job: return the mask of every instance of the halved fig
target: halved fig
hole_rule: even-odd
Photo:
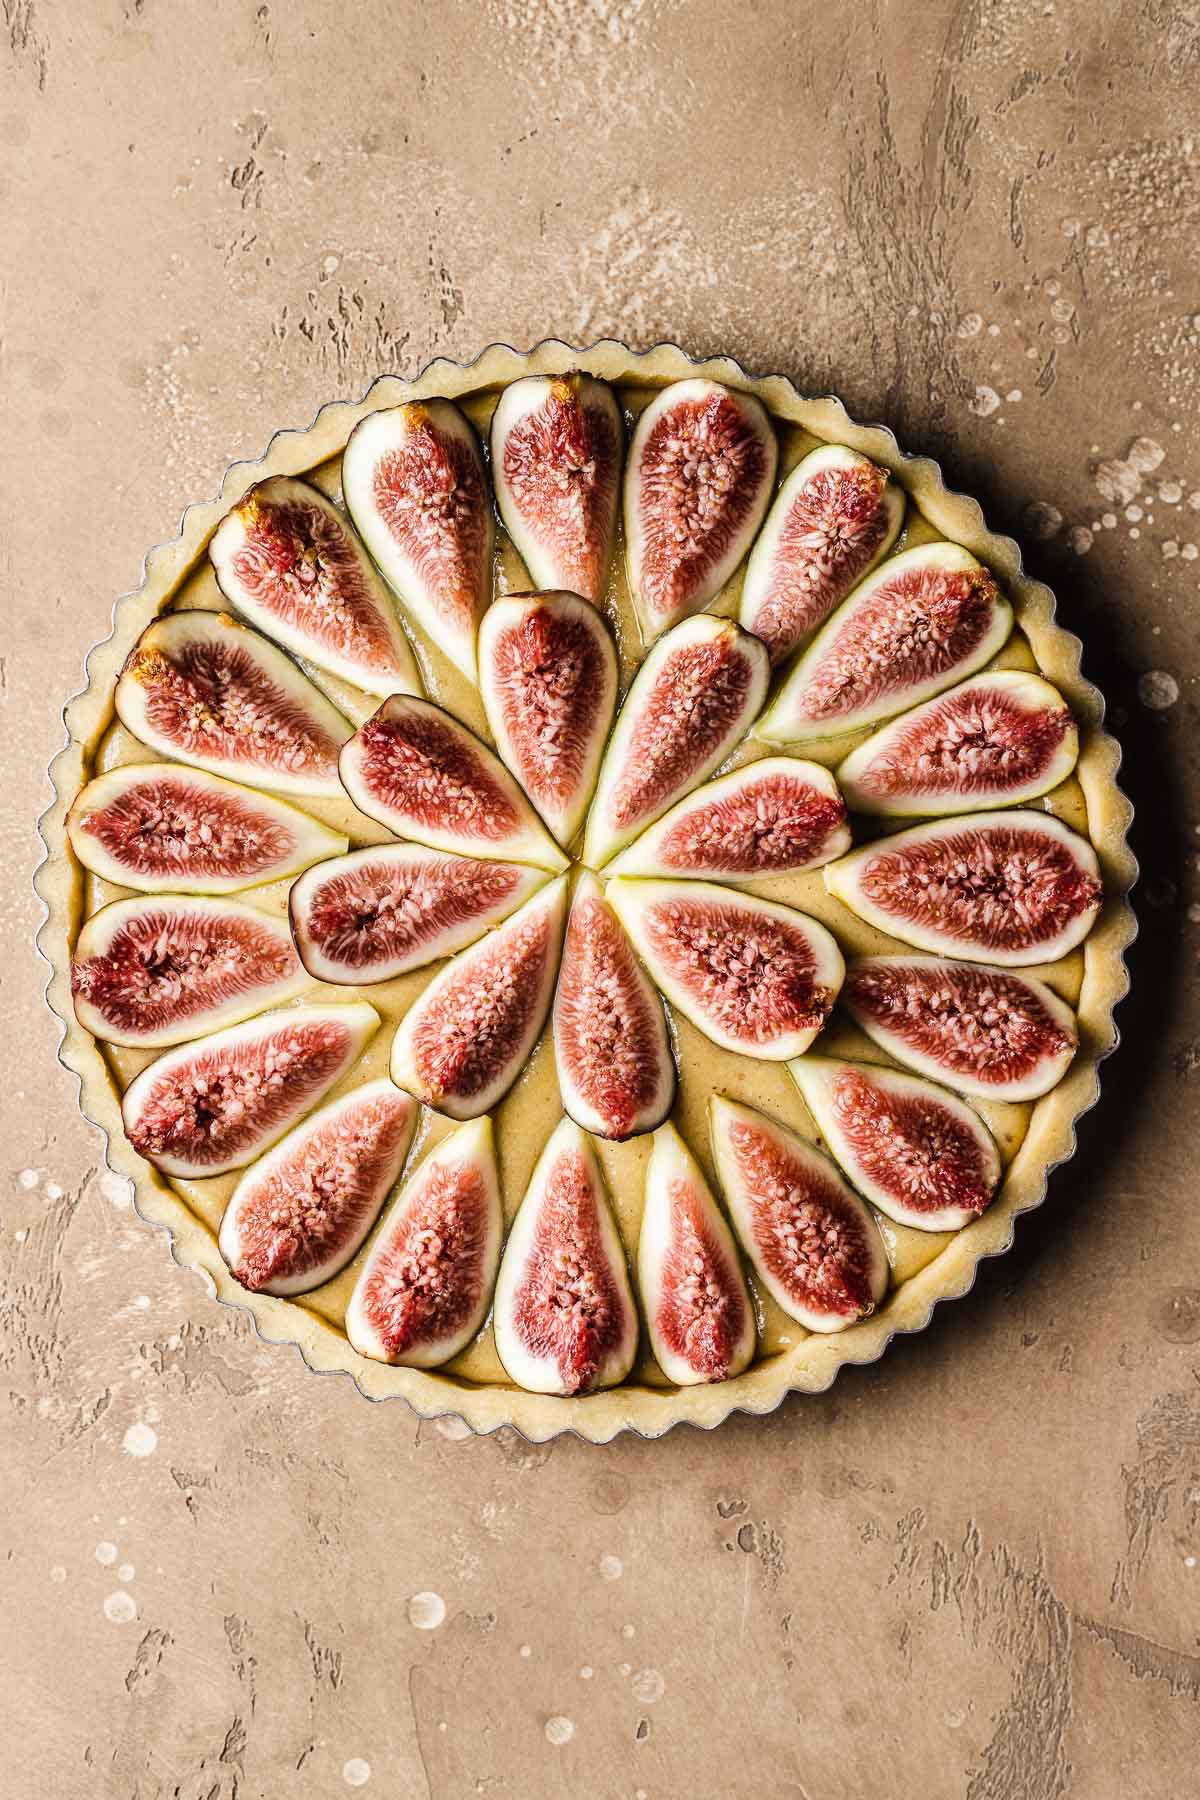
[[[814,868],[848,851],[851,841],[845,806],[833,775],[821,765],[789,757],[768,757],[746,765],[699,788],[679,802],[610,863],[611,874],[706,877],[739,883]]]
[[[344,852],[348,840],[287,803],[202,772],[163,762],[122,765],[91,780],[77,797],[67,818],[67,834],[79,862],[104,880],[146,892],[229,893],[295,874],[322,858]]]
[[[868,923],[917,948],[1011,967],[1056,959],[1080,944],[1091,929],[1103,898],[1097,854],[1088,841],[1050,814],[1013,809],[956,817],[920,825],[875,841],[826,866],[823,876],[828,890]]]
[[[508,1374],[517,1385],[530,1391],[560,1395],[579,1395],[620,1383],[629,1373],[637,1347],[638,1324],[621,1242],[612,1216],[599,1163],[588,1137],[574,1122],[564,1118],[545,1145],[510,1231],[497,1279],[494,1324],[496,1348]]]
[[[163,615],[143,633],[127,659],[115,691],[116,711],[127,728],[152,750],[221,776],[298,795],[339,797],[338,754],[353,730],[350,724],[284,653],[259,634],[225,615],[200,609]]]
[[[349,521],[322,491],[306,481],[286,476],[274,476],[255,485],[219,524],[208,549],[219,587],[230,604],[260,630],[295,653],[370,693],[423,692],[413,652],[396,616],[393,601]]]
[[[610,882],[607,895],[654,980],[670,1002],[703,1033],[722,1048],[765,1060],[781,1061],[804,1053],[826,1021],[843,980],[844,963],[834,937],[816,920],[792,908],[697,881],[649,880],[621,877]]]
[[[392,1046],[391,1079],[428,1105],[456,1119],[474,1118],[496,1105],[521,1073],[545,1023],[554,989],[565,919],[566,880],[559,878],[483,939],[458,955],[433,979],[403,1017]]]
[[[618,685],[617,655],[609,630],[595,608],[573,593],[555,592],[499,597],[486,612],[479,634],[480,688],[488,722],[500,755],[560,844],[569,845],[580,827],[593,792],[616,705]]]
[[[756,398],[697,377],[665,387],[640,415],[633,436],[624,481],[625,542],[629,579],[644,638],[648,641],[687,615],[701,610],[720,592],[746,554],[764,518],[775,478],[779,451],[768,415]]]
[[[357,985],[390,979],[462,950],[510,914],[546,881],[546,872],[527,866],[450,855],[403,844],[374,846],[319,864],[294,884],[288,897],[291,927],[301,959],[309,974],[325,982]]]
[[[927,699],[981,668],[1002,647],[1012,628],[1012,610],[989,571],[964,549],[943,541],[918,546],[885,561],[850,594],[804,650],[756,731],[767,741],[790,742],[847,733],[893,715]]]
[[[662,1003],[645,974],[626,935],[594,876],[584,873],[576,888],[567,925],[553,1013],[556,1064],[564,1108],[580,1126],[606,1139],[622,1140],[653,1129],[663,1121],[674,1100],[676,1081]]]
[[[434,848],[482,858],[504,858],[558,870],[567,864],[508,770],[476,736],[443,708],[415,697],[395,695],[386,700],[350,739],[340,757],[341,781],[357,807],[398,835]]]
[[[743,1372],[757,1347],[755,1317],[734,1240],[698,1166],[675,1128],[669,1122],[656,1131],[646,1174],[645,1200],[638,1245],[638,1282],[652,1350],[667,1379],[680,1386],[724,1381]]]
[[[459,408],[446,399],[436,398],[371,413],[352,431],[343,456],[342,483],[347,510],[384,577],[434,643],[472,681],[476,675],[475,641],[478,622],[491,596],[494,525],[482,455],[475,432]]]
[[[920,956],[874,956],[857,958],[849,964],[840,999],[847,1013],[872,1040],[900,1063],[969,1095],[1001,1101],[1026,1101],[1046,1093],[1062,1078],[1077,1050],[1078,1036],[1073,1011],[1044,983],[1024,974],[970,962]]]
[[[765,698],[769,672],[765,647],[730,620],[706,616],[684,621],[654,645],[639,669],[626,696],[605,755],[585,837],[583,859],[591,868],[599,867],[713,772],[750,728]]]
[[[874,1311],[889,1285],[889,1266],[884,1244],[870,1211],[844,1180],[834,1163],[805,1139],[754,1109],[715,1093],[709,1104],[714,1161],[735,1231],[762,1284],[789,1316],[813,1332],[837,1332]]]
[[[287,1296],[307,1292],[330,1280],[351,1260],[367,1236],[399,1175],[414,1135],[419,1107],[384,1078],[363,1085],[318,1110],[243,1174],[224,1212],[219,1237],[220,1252],[239,1284],[251,1291]]]
[[[170,1051],[147,1066],[127,1088],[121,1104],[126,1133],[136,1151],[166,1174],[197,1178],[213,1176],[247,1165],[271,1146],[320,1101],[352,1065],[379,1024],[379,1014],[364,1001],[344,1004],[278,1009]]]
[[[388,1363],[427,1368],[441,1365],[467,1346],[483,1325],[492,1297],[504,1228],[491,1120],[484,1117],[459,1126],[436,1145],[406,1182],[378,1232],[354,1288],[346,1315],[346,1333],[359,1354]]]
[[[623,442],[621,414],[609,384],[577,371],[563,376],[528,376],[503,389],[492,417],[490,435],[492,475],[501,518],[534,583],[543,590],[567,589],[598,605],[605,591],[615,532]]]
[[[858,1191],[896,1223],[934,1232],[956,1231],[981,1215],[993,1199],[1003,1172],[996,1144],[981,1118],[959,1097],[924,1078],[876,1065],[808,1055],[788,1066],[830,1151]]]
[[[1026,801],[1050,791],[1070,774],[1078,757],[1078,734],[1074,719],[1060,693],[1040,676],[1017,669],[981,673],[886,725],[853,751],[836,772],[848,805],[857,812],[890,815],[945,814]]]
[[[93,913],[80,932],[71,965],[71,984],[76,1016],[83,1028],[112,1043],[150,1047],[168,1046],[239,1021],[290,998],[311,984],[294,948],[285,921],[230,899],[168,895],[118,900]]]
[[[766,642],[773,667],[778,667],[826,618],[891,549],[899,533],[905,512],[905,494],[881,467],[842,445],[826,445],[812,451],[797,464],[781,485],[750,556],[744,580],[739,616],[743,626]]]

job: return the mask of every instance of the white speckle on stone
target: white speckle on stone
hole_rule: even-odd
[[[1069,549],[1075,554],[1081,556],[1087,553],[1091,548],[1094,540],[1092,531],[1084,526],[1075,526],[1067,533],[1065,541]]]
[[[1075,314],[1075,305],[1068,299],[1063,297],[1054,300],[1050,309],[1052,317],[1060,323],[1067,324],[1072,320]]]
[[[448,1415],[435,1420],[435,1427],[441,1437],[454,1442],[461,1441],[473,1435],[470,1427],[462,1418],[452,1415]]]
[[[1140,529],[1136,526],[1130,528],[1129,536],[1132,540],[1136,540],[1140,539]]]
[[[1113,529],[1117,524],[1117,518],[1114,513],[1107,511],[1101,515],[1101,523],[1105,529]]]
[[[1190,922],[1194,924],[1200,924],[1200,902],[1193,903],[1189,906],[1187,915]]]
[[[17,1177],[19,1186],[26,1191],[31,1191],[38,1186],[39,1178],[38,1172],[32,1168],[25,1168],[20,1171]]]
[[[49,1572],[49,1578],[52,1583],[59,1584],[65,1583],[67,1576],[67,1570],[65,1566],[60,1564],[52,1566]]]
[[[1194,1569],[1197,1565],[1197,1558],[1195,1554],[1188,1553],[1183,1559],[1185,1568]],[[1200,908],[1193,908],[1194,911],[1200,912]]]
[[[28,1232],[24,1227],[14,1232],[14,1243],[20,1245],[25,1243],[28,1236]]]
[[[594,1675],[594,1670],[592,1666],[588,1665],[583,1665],[579,1671],[580,1678],[584,1680],[591,1680]]]
[[[1079,220],[1072,218],[1062,220],[1060,228],[1063,236],[1069,239],[1074,239],[1079,236],[1081,227]],[[1057,292],[1057,284],[1047,284],[1047,292]]]
[[[122,1563],[118,1569],[118,1577],[121,1582],[127,1585],[135,1579],[136,1571],[134,1565],[127,1563]]]
[[[1047,540],[1053,537],[1061,530],[1063,523],[1063,516],[1059,509],[1046,501],[1033,501],[1025,508],[1024,518],[1026,527],[1035,538]]]
[[[52,1181],[48,1181],[45,1185],[44,1191],[45,1197],[48,1201],[53,1202],[60,1200],[63,1196],[64,1191],[62,1187],[58,1182]]]
[[[632,1666],[627,1662],[622,1662],[618,1667],[618,1673],[623,1677],[628,1677],[631,1673]]]
[[[110,1170],[105,1170],[100,1175],[99,1186],[102,1197],[115,1208],[128,1209],[132,1203],[132,1183],[126,1178]]]
[[[527,1644],[522,1644],[519,1648],[519,1656],[523,1659],[529,1659],[532,1654],[531,1646]]]
[[[974,397],[968,403],[968,409],[978,417],[988,417],[1000,407],[1000,396],[993,387],[985,384],[976,385]]]
[[[544,1728],[546,1739],[553,1745],[560,1747],[570,1742],[576,1730],[573,1721],[563,1715],[555,1715],[548,1719]]]
[[[135,1297],[133,1302],[134,1306],[140,1310],[149,1310],[151,1303],[150,1296],[142,1294]]]
[[[960,338],[967,339],[973,338],[979,335],[983,328],[983,318],[978,312],[970,312],[965,314],[959,319],[956,329],[957,334]]]
[[[443,1598],[435,1592],[424,1591],[413,1595],[408,1602],[408,1616],[411,1626],[421,1630],[432,1630],[441,1626],[446,1617],[446,1607]]]
[[[951,1709],[944,1714],[945,1725],[953,1730],[959,1729],[965,1721],[965,1715],[960,1709]]]
[[[632,1690],[637,1699],[646,1704],[653,1704],[663,1697],[666,1686],[663,1676],[657,1669],[647,1668],[640,1671],[633,1679]]]
[[[1178,557],[1180,547],[1177,541],[1168,539],[1164,541],[1161,547],[1163,557],[1168,560],[1172,560]]]
[[[1023,398],[1023,391],[1018,387],[1014,387],[1006,393],[1005,398],[1008,403],[1015,403],[1020,402]]]
[[[327,275],[331,275],[336,272],[340,264],[340,258],[334,254],[329,254],[324,259],[322,265],[323,272]]]
[[[613,1553],[603,1553],[598,1559],[596,1567],[601,1577],[607,1581],[615,1581],[621,1578],[623,1574],[623,1561]]]
[[[125,1624],[137,1617],[137,1606],[132,1596],[121,1590],[117,1590],[107,1596],[103,1603],[103,1611],[109,1621],[116,1624]]]
[[[95,1560],[103,1566],[109,1566],[116,1562],[119,1555],[118,1546],[110,1541],[103,1541],[97,1544],[94,1552]]]
[[[1178,683],[1168,671],[1154,670],[1143,673],[1138,684],[1138,695],[1143,705],[1152,710],[1166,710],[1175,704],[1179,697]]]
[[[1127,454],[1127,459],[1134,469],[1143,474],[1152,472],[1160,466],[1165,457],[1165,449],[1153,439],[1147,436],[1139,436],[1132,443]]]
[[[127,1454],[136,1458],[144,1458],[153,1454],[157,1447],[158,1437],[153,1427],[145,1423],[135,1423],[128,1428],[123,1439],[123,1449]]]
[[[1173,505],[1177,504],[1183,499],[1183,491],[1182,486],[1178,481],[1168,480],[1160,483],[1158,491],[1159,498],[1163,503]]]
[[[635,1627],[630,1623],[626,1623],[621,1628],[621,1635],[623,1639],[630,1640],[635,1636]]]
[[[1182,546],[1181,553],[1182,558],[1188,561],[1196,560],[1198,554],[1199,554],[1197,546],[1194,542],[1189,541]]]
[[[993,322],[988,325],[987,330],[990,337],[999,337],[1001,330],[1001,326],[997,323]]]
[[[366,1759],[359,1757],[353,1757],[346,1760],[342,1769],[343,1780],[349,1787],[364,1787],[369,1782],[371,1775],[371,1766]]]
[[[1132,523],[1140,522],[1144,516],[1142,507],[1136,504],[1131,504],[1126,507],[1124,513],[1125,519]]]

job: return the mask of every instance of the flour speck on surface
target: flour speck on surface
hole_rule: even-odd
[[[562,1747],[571,1741],[575,1733],[575,1727],[572,1720],[562,1715],[555,1715],[547,1720],[544,1728],[546,1739],[553,1745]]]
[[[126,1454],[136,1458],[145,1458],[151,1456],[157,1448],[158,1440],[157,1434],[151,1425],[139,1422],[132,1425],[127,1429],[123,1439],[123,1448]]]
[[[109,1541],[102,1541],[96,1545],[94,1554],[96,1562],[104,1566],[109,1566],[116,1562],[119,1554],[117,1545]]]
[[[107,1619],[114,1624],[128,1623],[137,1617],[137,1604],[131,1595],[121,1590],[117,1590],[107,1596],[103,1603],[103,1610]]]
[[[666,1687],[665,1679],[657,1669],[647,1668],[640,1671],[632,1680],[632,1690],[637,1699],[646,1704],[653,1704],[663,1697]]]
[[[610,1582],[620,1579],[623,1574],[623,1561],[613,1553],[604,1553],[598,1558],[597,1565],[598,1572],[603,1579]]]
[[[1158,711],[1167,710],[1175,704],[1180,696],[1177,680],[1167,671],[1153,670],[1143,674],[1138,681],[1138,694],[1142,704],[1151,710]]]
[[[132,1205],[133,1185],[128,1179],[110,1170],[106,1170],[101,1173],[99,1180],[99,1187],[101,1195],[109,1204],[118,1209],[127,1209]]]
[[[359,1757],[353,1757],[346,1760],[343,1765],[342,1774],[344,1782],[351,1787],[361,1787],[367,1784],[371,1777],[371,1766],[366,1759]]]
[[[444,1600],[438,1593],[431,1591],[423,1591],[411,1596],[408,1605],[408,1616],[410,1624],[416,1629],[425,1630],[434,1630],[441,1626],[446,1616],[446,1608]]]

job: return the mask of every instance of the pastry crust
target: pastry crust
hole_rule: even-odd
[[[48,914],[37,941],[52,970],[46,997],[64,1027],[59,1059],[79,1079],[81,1108],[106,1133],[108,1165],[132,1180],[140,1216],[167,1229],[177,1264],[203,1272],[220,1302],[248,1309],[266,1341],[294,1343],[312,1370],[346,1372],[372,1400],[402,1396],[421,1417],[455,1414],[480,1433],[510,1424],[534,1442],[568,1431],[604,1443],[624,1429],[656,1437],[681,1421],[710,1429],[735,1411],[766,1414],[791,1391],[818,1392],[828,1387],[843,1364],[874,1362],[897,1332],[917,1332],[928,1323],[935,1303],[967,1293],[981,1258],[1002,1254],[1012,1243],[1016,1217],[1044,1201],[1050,1170],[1074,1154],[1077,1121],[1099,1097],[1098,1065],[1119,1041],[1113,1010],[1129,988],[1124,955],[1137,930],[1128,895],[1138,870],[1126,841],[1133,810],[1117,783],[1120,747],[1103,729],[1104,698],[1081,674],[1081,642],[1057,624],[1051,590],[1024,574],[1016,542],[988,530],[976,500],[948,490],[936,462],[904,454],[888,429],[855,423],[836,398],[806,399],[782,376],[752,377],[728,357],[695,362],[673,344],[638,353],[610,339],[582,351],[550,339],[526,353],[493,344],[468,366],[436,359],[412,382],[383,376],[359,403],[327,404],[306,431],[279,432],[260,461],[230,467],[217,500],[188,508],[178,538],[149,552],[140,589],[117,603],[112,634],[87,659],[88,685],[64,709],[68,741],[50,768],[56,798],[39,823],[47,853],[34,882]],[[617,384],[653,386],[700,374],[757,395],[776,418],[860,451],[890,469],[935,529],[974,552],[1000,575],[1041,670],[1065,695],[1080,725],[1081,751],[1076,773],[1088,807],[1088,831],[1102,865],[1107,899],[1085,947],[1078,1009],[1080,1052],[1060,1085],[1034,1104],[1029,1126],[993,1205],[916,1273],[893,1289],[878,1313],[834,1336],[811,1335],[719,1385],[664,1390],[637,1383],[572,1400],[533,1394],[503,1384],[477,1385],[448,1374],[386,1365],[360,1358],[341,1331],[306,1307],[241,1289],[223,1263],[214,1234],[156,1170],[137,1156],[122,1131],[117,1088],[99,1046],[74,1018],[69,985],[70,955],[85,906],[81,872],[68,847],[64,821],[112,717],[116,677],[132,644],[203,556],[218,521],[252,484],[272,474],[304,474],[340,453],[354,425],[374,410],[437,395],[456,399],[500,387],[524,375],[582,370]]]

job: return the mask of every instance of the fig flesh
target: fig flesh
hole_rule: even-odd
[[[621,877],[610,882],[607,895],[653,979],[672,1005],[719,1047],[752,1057],[779,1062],[802,1054],[820,1031],[837,998],[844,972],[843,958],[832,935],[816,920],[792,908],[697,881],[633,879]]]
[[[501,393],[490,424],[491,465],[499,514],[536,587],[546,590],[566,589],[598,606],[605,592],[615,533],[623,443],[621,415],[611,388],[604,382],[575,371],[562,377],[530,376],[511,383]]]
[[[512,1381],[528,1391],[560,1395],[579,1395],[618,1384],[627,1377],[637,1348],[638,1324],[621,1242],[612,1216],[598,1159],[586,1135],[574,1122],[564,1118],[548,1140],[511,1228],[497,1280],[494,1325],[497,1352]]]
[[[121,1106],[127,1136],[138,1153],[168,1175],[201,1178],[225,1173],[255,1160],[315,1106],[350,1068],[379,1024],[379,1015],[364,1001],[343,1005],[316,1005],[275,1010],[167,1052],[139,1074],[125,1092]]]
[[[656,1132],[646,1174],[645,1200],[638,1247],[638,1282],[652,1350],[668,1381],[680,1386],[719,1382],[740,1374],[752,1359],[756,1345],[755,1317],[733,1237],[693,1157],[673,1126],[666,1123]]]
[[[603,762],[585,837],[583,859],[591,868],[598,868],[713,772],[748,731],[765,698],[769,671],[765,647],[730,620],[704,616],[683,621],[653,646],[636,675],[623,704]]]
[[[764,518],[775,480],[779,452],[770,420],[758,399],[698,377],[665,387],[640,415],[633,435],[624,481],[625,540],[629,580],[644,639],[648,642],[679,620],[706,607],[725,586],[748,551]]]
[[[411,647],[396,617],[394,603],[352,526],[328,497],[308,481],[277,475],[255,485],[219,524],[208,549],[217,582],[227,601],[254,626],[293,653],[370,693],[422,692],[422,685]]]
[[[295,951],[285,922],[231,899],[166,895],[119,900],[100,909],[86,921],[78,938],[71,967],[71,985],[77,1021],[88,1031],[114,1044],[167,1047],[234,1023],[295,996],[310,983]]]
[[[366,1083],[317,1111],[242,1175],[224,1213],[219,1238],[221,1254],[240,1285],[249,1290],[288,1297],[317,1288],[340,1272],[363,1244],[399,1175],[413,1138],[419,1110],[413,1100],[384,1079]]]
[[[501,858],[558,870],[568,861],[546,831],[516,782],[494,753],[452,715],[436,705],[411,696],[391,696],[355,733],[341,754],[341,781],[357,808],[398,835],[434,848],[487,859]]]
[[[1056,689],[1037,675],[1020,670],[1000,670],[979,674],[886,725],[853,751],[838,767],[837,778],[850,808],[861,813],[913,816],[959,812],[1028,801],[1053,789],[1071,773],[1078,756],[1078,732],[1068,707]]]
[[[850,732],[913,707],[980,669],[1003,645],[1012,629],[1012,610],[988,570],[963,548],[943,541],[915,547],[885,561],[848,596],[802,653],[758,727],[757,735],[773,743],[811,740]]]
[[[1014,970],[934,957],[875,956],[858,958],[849,965],[840,998],[845,1011],[875,1043],[902,1064],[970,1096],[1005,1101],[1028,1101],[1048,1092],[1063,1077],[1077,1049],[1078,1037],[1073,1011],[1044,983]]]
[[[345,1316],[349,1340],[361,1355],[388,1363],[427,1368],[442,1364],[463,1350],[483,1326],[492,1297],[504,1228],[491,1120],[486,1116],[459,1126],[436,1145],[406,1182],[374,1240],[357,1281]]]
[[[858,1191],[896,1223],[932,1232],[956,1231],[982,1214],[993,1199],[1002,1174],[999,1154],[991,1134],[975,1111],[951,1092],[923,1078],[877,1065],[806,1055],[788,1066],[830,1151]]]
[[[1090,843],[1049,813],[1015,810],[965,815],[916,826],[855,850],[824,869],[826,888],[866,922],[916,948],[1004,966],[1019,966],[1054,960],[1082,943],[1095,921],[1102,897],[1099,864]]]
[[[115,768],[89,781],[74,803],[67,820],[68,838],[81,864],[106,881],[145,892],[230,893],[292,875],[320,859],[345,851],[348,840],[285,802],[199,771],[165,763],[134,763]]]
[[[158,618],[141,636],[124,665],[115,693],[116,711],[127,728],[152,750],[221,776],[302,796],[339,797],[338,756],[353,727],[284,654],[260,634],[222,614],[190,609]]]
[[[773,667],[778,667],[826,618],[893,547],[904,519],[905,494],[883,469],[847,447],[826,444],[803,458],[782,483],[747,563],[739,614],[742,625],[766,642]]]
[[[293,885],[289,898],[290,925],[300,957],[309,974],[326,982],[359,985],[395,978],[465,948],[521,905],[546,880],[545,872],[521,865],[465,858],[403,844],[374,846],[319,864]]]
[[[474,1118],[495,1106],[522,1072],[545,1023],[553,995],[565,919],[566,880],[561,877],[530,900],[481,941],[461,952],[433,979],[403,1017],[393,1043],[390,1072],[395,1083],[431,1107],[456,1119]]]
[[[576,836],[591,799],[616,706],[618,683],[618,660],[611,636],[597,610],[573,593],[557,592],[499,597],[486,612],[479,634],[480,687],[488,723],[500,755],[559,843],[566,846]]]
[[[761,1282],[787,1315],[813,1332],[837,1332],[874,1311],[888,1288],[889,1268],[885,1247],[869,1210],[844,1180],[835,1164],[807,1141],[755,1109],[716,1094],[709,1105],[714,1161],[735,1231]]]
[[[845,806],[832,773],[820,765],[790,757],[768,757],[745,765],[706,784],[682,799],[608,865],[612,875],[688,876],[740,883],[815,868],[850,849],[851,838]]]
[[[666,1116],[674,1100],[676,1080],[662,1004],[594,875],[584,874],[576,888],[568,920],[553,1013],[556,1065],[565,1111],[583,1128],[605,1139],[621,1140],[655,1129]]]
[[[446,399],[411,402],[366,416],[352,432],[343,455],[342,480],[346,508],[384,578],[431,640],[469,680],[476,678],[475,642],[478,623],[491,596],[494,527],[487,480],[477,435],[459,408]]]

